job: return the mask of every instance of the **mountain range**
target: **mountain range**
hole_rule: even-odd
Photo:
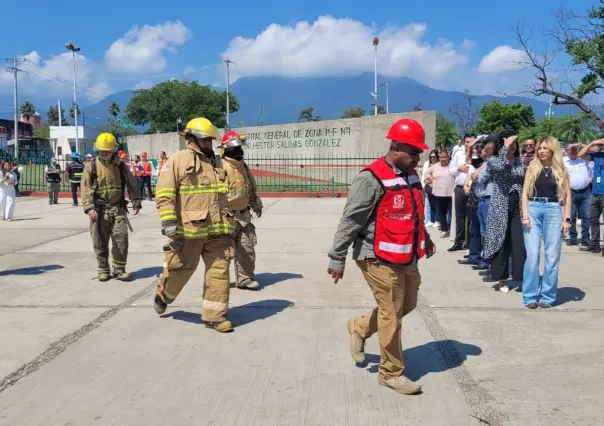
[[[300,111],[310,106],[314,107],[314,114],[326,119],[337,119],[347,107],[360,107],[365,109],[367,114],[371,114],[373,99],[370,94],[373,89],[373,73],[365,73],[357,76],[310,78],[267,77],[242,77],[231,85],[231,90],[240,103],[240,110],[231,115],[231,123],[234,128],[242,121],[245,125],[270,124],[282,124],[296,122]],[[389,113],[412,111],[415,105],[421,102],[423,110],[434,110],[452,119],[450,108],[455,105],[467,105],[464,92],[438,90],[422,84],[410,78],[403,77],[399,78],[377,79],[388,82],[389,96]],[[124,90],[113,94],[95,104],[86,103],[85,99],[79,100],[85,124],[93,128],[104,122],[108,115],[108,107],[113,101],[117,102],[124,111],[134,92],[130,90]],[[532,105],[537,120],[543,117],[548,109],[548,104],[538,100],[516,96],[499,97],[490,95],[477,95],[472,98],[477,111],[482,104],[498,100],[506,104],[519,102]],[[42,115],[58,101],[42,97],[21,97],[20,101],[30,100],[36,106]],[[570,113],[569,107],[552,107],[557,116]],[[0,105],[12,105],[12,96],[0,96]],[[384,87],[379,87],[380,98],[378,103],[385,105],[386,92]],[[12,119],[12,113],[5,109],[0,111],[0,117]],[[71,99],[61,99],[63,108],[68,111]]]

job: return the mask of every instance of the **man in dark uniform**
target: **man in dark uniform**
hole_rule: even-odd
[[[84,164],[82,164],[81,159],[79,153],[75,152],[72,155],[72,160],[67,165],[66,169],[66,173],[69,179],[71,185],[71,189],[73,202],[73,206],[78,206],[77,192],[81,185],[82,176],[84,169]]]

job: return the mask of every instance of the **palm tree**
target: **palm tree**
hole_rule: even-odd
[[[29,101],[24,101],[20,108],[20,112],[27,122],[29,122],[29,119],[36,113],[35,108],[33,104]]]
[[[114,100],[108,107],[108,111],[109,115],[113,116],[114,119],[116,119],[120,112],[120,106]]]
[[[436,119],[436,148],[440,150],[447,150],[449,146],[455,143],[459,138],[459,134],[455,124],[451,121],[441,114],[437,114]]]
[[[583,114],[577,114],[577,115],[561,117],[559,130],[558,128],[559,139],[569,143],[588,143],[597,138],[597,133],[595,130],[593,121]]]
[[[80,116],[81,114],[81,112],[78,106],[74,103],[72,103],[72,104],[69,111],[71,117],[75,119],[75,116],[77,110],[77,115]]]

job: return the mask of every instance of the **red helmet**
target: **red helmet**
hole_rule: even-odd
[[[423,150],[428,150],[429,148],[425,143],[425,132],[421,124],[416,120],[409,118],[402,118],[395,122],[390,128],[385,138],[395,142],[396,142],[410,145]]]
[[[224,134],[221,140],[221,146],[224,148],[231,148],[239,146],[242,146],[245,140],[245,136],[239,135],[236,131],[230,130]]]

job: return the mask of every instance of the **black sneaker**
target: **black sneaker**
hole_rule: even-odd
[[[600,253],[601,249],[599,247],[592,244],[590,244],[590,245],[582,247],[580,247],[580,251],[588,252],[593,253]]]
[[[577,246],[578,244],[579,243],[575,240],[568,240],[567,243],[568,246]]]
[[[452,247],[447,250],[447,251],[451,252],[464,250],[463,245],[461,244],[454,244]]]

